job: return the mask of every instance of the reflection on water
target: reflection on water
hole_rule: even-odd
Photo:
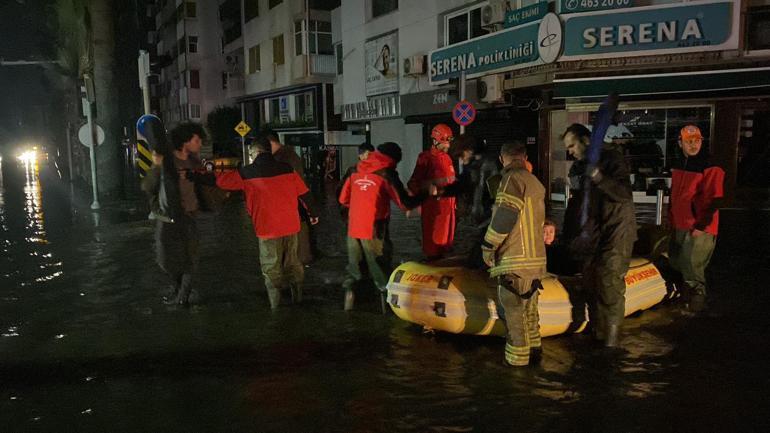
[[[114,220],[105,209],[97,229],[87,209],[79,220],[60,218],[71,206],[52,206],[58,189],[36,168],[5,160],[0,168],[0,279],[0,431],[116,431],[114,419],[121,418],[122,431],[333,431],[358,432],[575,431],[676,431],[681,402],[691,402],[682,419],[696,423],[685,431],[713,431],[725,425],[698,424],[703,407],[741,405],[743,389],[732,382],[763,363],[736,362],[724,366],[712,347],[748,348],[744,335],[764,335],[766,326],[741,326],[741,335],[726,334],[724,323],[740,323],[747,315],[719,320],[683,320],[672,305],[663,305],[624,322],[623,353],[607,356],[584,335],[568,335],[545,339],[541,364],[516,370],[503,365],[503,338],[428,334],[392,316],[380,316],[376,295],[350,315],[342,312],[339,280],[346,261],[344,247],[337,209],[331,206],[318,230],[325,257],[306,271],[308,303],[271,314],[259,275],[257,242],[241,203],[233,203],[220,214],[200,221],[202,260],[195,287],[203,302],[189,310],[166,307],[159,301],[167,283],[153,262],[152,225],[141,216]],[[419,254],[419,221],[394,217],[393,237],[403,258]],[[716,293],[729,291],[731,300],[751,289],[750,273],[734,273],[717,281]],[[755,289],[752,302],[767,296],[766,285]],[[741,291],[731,290],[734,278],[741,279]],[[758,304],[741,302],[741,308]]]
[[[50,250],[43,207],[43,193],[40,180],[40,166],[37,160],[18,161],[5,159],[0,161],[0,225],[4,259],[2,269],[3,282],[17,288],[27,287],[39,283],[51,281],[62,276],[62,262],[56,259]],[[19,191],[20,186],[21,197],[16,196]],[[24,183],[20,185],[14,184],[19,181]],[[11,176],[5,175],[6,170]]]

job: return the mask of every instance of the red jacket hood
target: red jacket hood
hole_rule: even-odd
[[[388,156],[377,151],[375,151],[370,153],[367,159],[359,162],[357,166],[357,171],[364,174],[377,172],[377,171],[389,168],[395,168],[396,164],[394,160]]]

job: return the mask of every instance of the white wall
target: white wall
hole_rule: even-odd
[[[295,56],[294,37],[294,20],[304,18],[304,0],[285,0],[280,4],[272,9],[268,9],[268,0],[259,0],[259,16],[245,23],[243,28],[244,62],[247,69],[249,64],[248,51],[254,45],[260,44],[260,58],[261,70],[257,73],[245,75],[245,94],[251,94],[289,86],[296,83],[295,77],[303,77],[305,63],[302,56]],[[285,63],[281,65],[273,65],[273,37],[284,34],[284,53]]]
[[[366,40],[397,30],[399,44],[398,57],[400,94],[404,94],[428,91],[435,87],[429,86],[427,75],[417,78],[405,77],[401,76],[402,61],[405,57],[426,54],[443,44],[443,14],[463,6],[478,3],[474,0],[425,0],[401,1],[397,11],[366,22],[368,2],[357,0],[341,0],[340,24],[342,36],[345,79],[341,84],[344,104],[365,101],[365,56],[364,47]]]

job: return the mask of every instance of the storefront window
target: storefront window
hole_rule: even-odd
[[[313,126],[315,122],[315,109],[314,92],[310,91],[289,95],[284,95],[271,98],[267,101],[266,105],[267,113],[263,120],[267,124],[274,128],[291,128]]]
[[[651,107],[632,107],[619,110],[605,137],[605,141],[611,141],[621,146],[631,173],[631,180],[635,191],[647,191],[663,181],[668,185],[671,165],[682,156],[678,146],[678,135],[681,128],[688,124],[695,124],[700,128],[704,136],[704,151],[708,151],[712,110],[711,106],[692,106],[663,108]],[[572,162],[566,153],[560,136],[571,123],[581,123],[589,126],[593,123],[595,111],[573,110],[552,112],[551,153],[551,185],[552,193],[559,195],[563,194],[566,186],[568,172]]]

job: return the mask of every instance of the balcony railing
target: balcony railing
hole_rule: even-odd
[[[321,55],[311,54],[309,57],[311,74],[318,75],[335,75],[337,66],[336,59],[334,55]]]

